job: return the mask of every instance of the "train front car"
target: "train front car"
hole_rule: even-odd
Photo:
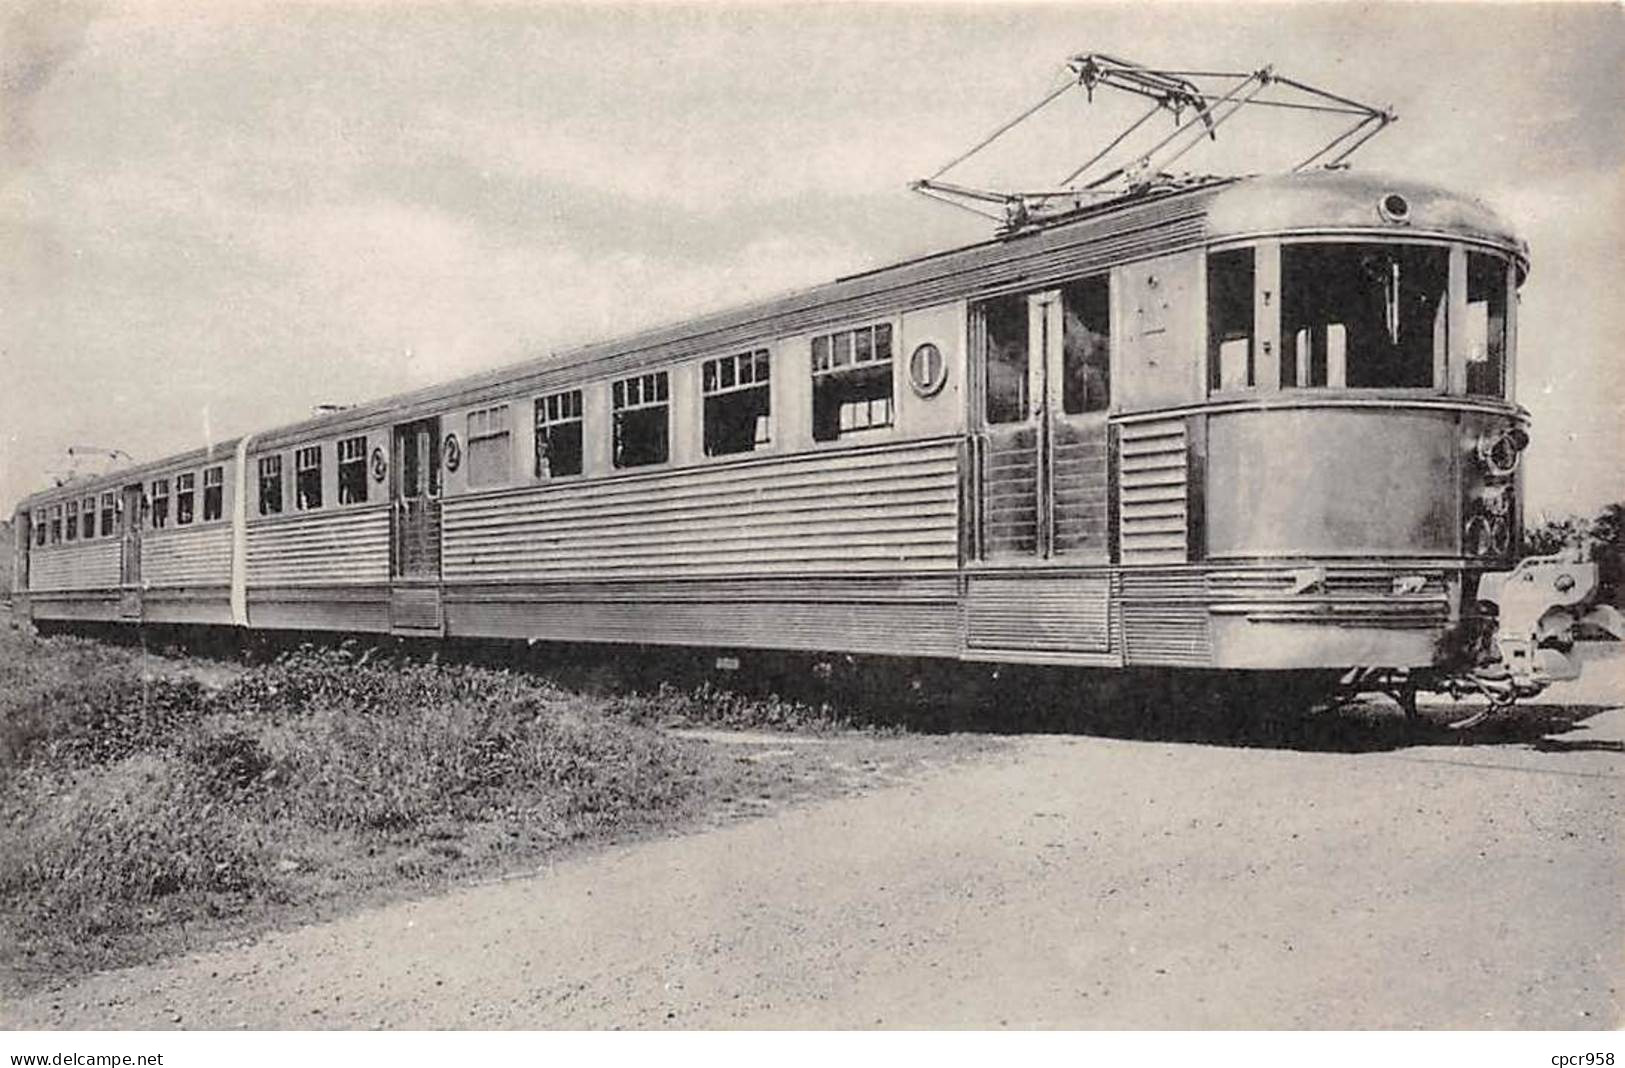
[[[1565,654],[1576,612],[1586,606],[1596,586],[1595,566],[1561,559],[1519,560],[1523,502],[1521,456],[1530,439],[1529,415],[1515,401],[1518,289],[1529,269],[1527,248],[1492,210],[1472,198],[1418,183],[1369,175],[1332,172],[1240,181],[1209,202],[1206,272],[1208,402],[1201,410],[1205,496],[1201,510],[1214,664],[1220,668],[1339,669],[1349,686],[1413,697],[1416,688],[1481,691],[1499,706],[1577,672]]]

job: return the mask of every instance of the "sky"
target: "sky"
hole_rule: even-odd
[[[988,237],[989,223],[908,193],[906,189],[1051,87],[1067,55],[1094,50],[1158,65],[1276,70],[1397,111],[1401,120],[1357,155],[1356,166],[1441,182],[1488,199],[1528,237],[1535,265],[1523,296],[1518,396],[1535,417],[1525,490],[1531,515],[1585,512],[1625,497],[1625,363],[1618,350],[1625,333],[1625,9],[1617,5],[1224,4],[664,5],[96,3],[26,1],[0,8],[0,511],[67,468],[69,445],[119,449],[144,460],[305,417],[316,404],[358,402]],[[1096,127],[1082,108],[1051,117],[1061,174]]]

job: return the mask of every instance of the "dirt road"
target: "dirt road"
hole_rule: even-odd
[[[257,943],[107,975],[6,1008],[8,1027],[1052,1027],[1584,1028],[1620,1026],[1625,927],[1621,838],[1625,710],[1613,708],[1548,741],[1333,754],[1053,736],[1022,738],[1002,754],[890,788],[693,835],[614,848],[537,874],[265,937]],[[1620,702],[1620,663],[1590,677]]]

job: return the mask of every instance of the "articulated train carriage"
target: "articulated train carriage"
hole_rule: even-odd
[[[1527,413],[1515,404],[1518,288],[1530,265],[1513,228],[1475,199],[1405,179],[1323,170],[1265,177],[1145,183],[1121,195],[1040,215],[1023,200],[998,238],[730,312],[356,407],[40,492],[20,503],[16,551],[21,609],[36,622],[154,624],[838,652],[1085,666],[1320,672],[1358,688],[1471,687],[1503,703],[1575,671],[1563,655],[1569,625],[1595,589],[1595,566],[1560,559],[1518,560]]]

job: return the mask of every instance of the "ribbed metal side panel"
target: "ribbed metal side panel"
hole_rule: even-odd
[[[1215,570],[1207,578],[1213,614],[1244,617],[1253,622],[1292,623],[1397,629],[1431,629],[1447,624],[1450,614],[1450,593],[1446,575],[1441,569],[1343,567],[1334,565],[1289,568],[1263,567]],[[1396,593],[1394,581],[1403,575],[1406,579],[1405,591]]]
[[[1110,581],[1108,576],[1060,578],[1042,574],[970,577],[966,600],[967,644],[974,648],[1026,649],[1054,651],[1102,652],[1110,651]]]
[[[29,590],[40,592],[115,588],[120,585],[120,541],[115,538],[90,542],[32,550],[29,560]]]
[[[1120,432],[1119,483],[1121,500],[1119,509],[1121,561],[1127,566],[1163,563],[1184,563],[1188,558],[1188,462],[1185,423],[1179,418],[1123,425]]]
[[[142,583],[148,587],[190,586],[229,586],[231,569],[231,527],[226,524],[160,532],[150,532],[141,540]]]
[[[1209,629],[1207,584],[1204,573],[1193,568],[1175,571],[1125,571],[1120,574],[1122,589],[1121,612],[1125,659],[1130,664],[1161,664],[1183,666],[1208,666],[1212,660],[1211,638]]]
[[[650,477],[624,478],[444,501],[443,577],[450,582],[637,575],[764,574],[811,570],[842,572],[952,569],[958,562],[958,453],[954,442],[933,442],[845,454],[803,455],[766,462],[675,471]]]
[[[249,587],[386,583],[389,577],[390,532],[388,506],[321,511],[249,525],[247,535],[247,579]]]

